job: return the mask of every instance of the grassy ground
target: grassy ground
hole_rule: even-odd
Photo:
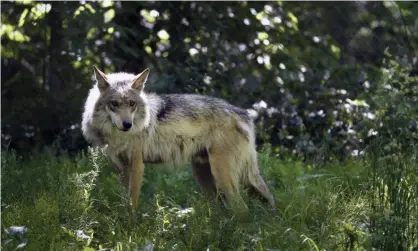
[[[192,177],[189,166],[175,170],[166,170],[163,166],[147,165],[137,217],[129,217],[127,192],[99,152],[92,152],[73,161],[65,157],[57,158],[35,153],[30,159],[23,159],[11,153],[2,153],[2,250],[13,250],[20,243],[24,250],[271,250],[347,250],[351,248],[358,250],[370,249],[372,239],[368,228],[371,204],[369,163],[363,160],[349,161],[344,164],[315,166],[293,161],[279,161],[269,157],[267,153],[260,154],[262,172],[277,201],[281,215],[266,208],[260,201],[249,201],[250,213],[246,218],[237,218],[219,203],[211,203],[204,199]],[[11,226],[24,226],[29,230],[20,238],[4,232]]]

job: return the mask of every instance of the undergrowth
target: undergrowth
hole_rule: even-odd
[[[370,171],[374,163],[365,158],[334,164],[313,165],[296,161],[278,161],[265,151],[259,155],[262,172],[277,201],[277,210],[273,211],[265,203],[245,197],[251,210],[246,218],[238,218],[220,203],[205,200],[191,174],[189,165],[172,171],[158,165],[147,165],[140,200],[140,205],[135,217],[130,217],[127,192],[100,151],[91,149],[87,154],[83,154],[74,159],[33,153],[28,159],[11,152],[2,153],[2,250],[14,250],[18,245],[25,250],[351,250],[367,250],[371,248],[375,226],[370,226],[372,211],[371,203],[373,196]],[[26,228],[22,236],[10,233],[10,226],[22,226]]]

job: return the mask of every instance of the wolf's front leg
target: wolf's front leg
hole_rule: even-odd
[[[132,153],[131,159],[129,167],[129,194],[131,202],[131,205],[134,210],[137,209],[141,186],[144,173],[144,165],[142,155],[142,151],[136,150],[135,149]]]
[[[120,182],[125,185],[129,185],[129,172],[127,171],[128,167],[128,164],[124,153],[117,154],[113,154],[107,147],[105,150],[108,156],[109,156],[110,164],[113,168],[119,175],[120,179]]]
[[[118,174],[119,175],[120,183],[126,186],[130,185],[129,184],[129,177],[128,166],[126,165],[118,165],[114,163],[112,165],[114,169]]]

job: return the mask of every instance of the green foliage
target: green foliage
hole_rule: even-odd
[[[259,154],[262,170],[278,202],[277,210],[273,211],[257,200],[246,199],[250,207],[250,214],[245,218],[237,218],[219,202],[212,203],[204,199],[192,177],[190,167],[167,171],[163,166],[147,165],[140,203],[140,207],[135,217],[130,217],[126,190],[106,162],[101,151],[90,149],[88,153],[80,155],[73,160],[36,153],[25,159],[11,152],[2,154],[2,176],[7,178],[2,181],[2,230],[14,225],[28,227],[27,250],[127,250],[151,248],[158,250],[310,250],[315,247],[319,250],[345,250],[349,247],[369,249],[371,242],[371,237],[367,228],[363,227],[368,221],[370,210],[368,206],[369,194],[366,189],[367,179],[363,165],[353,162],[338,166],[315,166],[293,161],[280,162],[270,156],[271,152]],[[10,235],[2,234],[2,250],[13,250],[15,244],[9,241]]]
[[[377,110],[377,123],[379,123],[377,134],[371,142],[369,151],[373,156],[371,163],[371,171],[373,191],[373,200],[372,204],[373,212],[371,219],[371,227],[373,238],[373,246],[379,249],[390,250],[411,250],[418,245],[418,198],[416,194],[418,187],[417,159],[418,155],[418,77],[410,74],[409,65],[403,65],[392,59],[391,55],[387,53],[389,60],[384,61],[383,78],[377,91],[379,95],[374,99]]]
[[[382,78],[376,92],[379,94],[373,99],[377,112],[377,121],[381,134],[377,139],[379,144],[385,144],[383,155],[400,152],[413,149],[417,151],[418,135],[418,75],[411,75],[411,65],[403,65],[392,59],[392,55],[387,52],[388,60],[384,61],[384,67],[382,67]]]
[[[79,124],[83,103],[91,86],[92,64],[106,71],[128,71],[138,73],[146,67],[152,68],[147,90],[161,92],[200,93],[222,97],[236,105],[257,110],[258,144],[270,143],[279,156],[290,154],[321,159],[340,158],[365,149],[369,140],[367,134],[372,128],[375,132],[379,127],[363,129],[364,124],[376,124],[373,119],[381,107],[373,104],[374,100],[384,98],[378,90],[385,80],[384,49],[389,48],[394,60],[410,66],[416,64],[418,51],[416,25],[417,7],[411,2],[344,2],[339,5],[323,2],[208,2],[190,1],[173,3],[140,1],[132,2],[109,1],[91,2],[46,2],[20,1],[2,3],[2,140],[2,148],[24,151],[37,146],[56,144],[74,153],[87,146],[80,135]],[[405,68],[405,74],[417,75],[411,67]]]

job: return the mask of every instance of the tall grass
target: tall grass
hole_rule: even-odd
[[[381,154],[383,148],[397,147],[393,141],[378,148],[373,149],[374,155],[370,162],[372,182],[372,202],[371,206],[372,210],[370,228],[372,235],[372,242],[374,247],[380,250],[416,250],[418,247],[418,166],[417,161],[418,151],[411,145],[411,150],[401,154],[395,153],[385,155]]]
[[[374,127],[378,129],[378,136],[370,142],[368,151],[370,176],[372,177],[370,184],[372,193],[371,204],[372,212],[370,226],[373,247],[380,250],[418,250],[418,138],[418,76],[412,73],[411,65],[402,65],[399,60],[395,60],[386,49],[385,53],[387,57],[383,62],[382,75],[378,82],[376,92],[371,99],[376,107],[376,119]]]
[[[88,154],[83,154],[72,160],[65,157],[55,157],[39,153],[35,153],[24,159],[12,152],[2,152],[2,250],[14,250],[19,243],[27,250],[350,250],[370,249],[373,240],[368,227],[371,213],[370,202],[373,194],[370,188],[367,164],[364,160],[348,161],[342,164],[313,165],[295,161],[279,161],[266,152],[260,154],[261,169],[277,201],[277,211],[270,210],[263,202],[246,198],[251,211],[246,218],[237,218],[220,203],[207,201],[201,194],[191,175],[189,165],[173,171],[157,165],[147,165],[138,212],[134,217],[130,217],[126,188],[119,183],[119,178],[114,174],[100,151],[90,150]],[[11,226],[24,226],[28,229],[25,241],[4,231]]]

